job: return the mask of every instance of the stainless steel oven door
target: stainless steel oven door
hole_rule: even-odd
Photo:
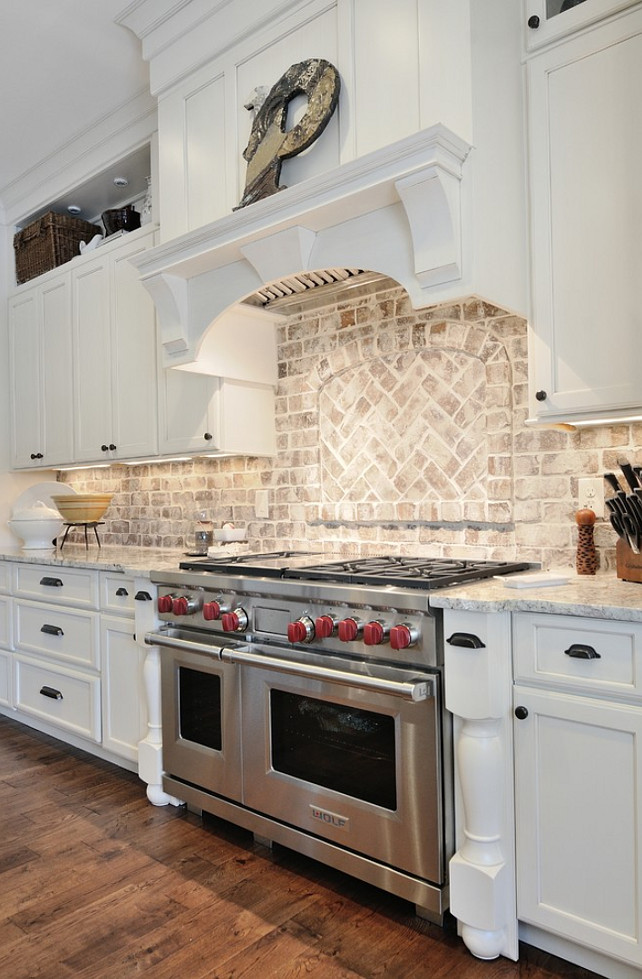
[[[223,658],[242,664],[243,771],[243,800],[245,805],[343,847],[439,884],[445,880],[441,751],[440,675],[417,670],[389,668],[309,654],[299,663],[286,652],[252,645],[222,652]]]
[[[161,646],[161,689],[164,772],[215,793],[237,801],[241,800],[240,677],[238,668],[220,661],[221,646],[211,634],[170,628],[162,633],[146,635],[146,641]]]

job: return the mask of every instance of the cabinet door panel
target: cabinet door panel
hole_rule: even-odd
[[[81,267],[74,275],[73,282],[75,369],[75,461],[95,461],[108,454],[101,451],[101,445],[108,445],[112,440],[111,423],[111,372],[109,279],[107,261],[103,260]]]
[[[115,454],[117,458],[131,458],[142,455],[152,455],[157,453],[157,398],[155,309],[150,295],[140,282],[139,273],[128,259],[149,247],[150,240],[137,238],[132,242],[127,242],[112,254],[112,347],[111,354],[113,389],[113,424],[111,437],[117,446]]]
[[[134,623],[132,619],[103,616],[101,622],[101,636],[103,660],[103,679],[102,692],[103,714],[103,747],[122,757],[136,762],[138,755],[138,742],[144,738],[147,732],[147,720],[146,699],[144,693],[143,668],[146,652],[133,640]]]
[[[41,345],[42,363],[41,376],[42,380],[44,452],[43,464],[54,465],[69,462],[73,457],[72,335],[70,282],[69,275],[43,286],[41,291],[42,335]]]
[[[642,801],[642,716],[638,708],[612,705],[595,700],[515,687],[515,704],[527,708],[529,716],[515,722],[517,846],[518,854],[518,918],[636,964],[642,964],[642,913],[638,896],[642,879],[642,858],[639,842]]]
[[[642,97],[642,12],[638,10],[531,59],[528,67],[533,285],[532,350],[535,386],[548,396],[536,405],[539,417],[599,416],[601,412],[640,408],[641,401],[637,365],[642,357],[642,333],[639,326],[637,287],[642,249],[642,194],[635,164],[642,151],[642,130],[634,124]]]
[[[31,455],[40,452],[44,454],[44,438],[42,430],[42,398],[39,295],[37,288],[16,297],[10,302],[9,315],[10,371],[12,428],[12,463],[16,468],[32,467],[38,464],[36,460],[31,459]]]
[[[162,455],[179,454],[184,452],[215,451],[220,447],[218,403],[219,379],[207,375],[159,367],[160,384],[159,413],[160,437],[159,451]],[[205,439],[205,433],[212,434],[212,440]]]

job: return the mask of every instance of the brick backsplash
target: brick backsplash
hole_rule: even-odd
[[[624,424],[571,431],[528,428],[526,321],[476,297],[415,311],[402,288],[373,289],[367,296],[284,318],[279,330],[279,382],[277,392],[277,456],[271,459],[237,457],[69,471],[60,477],[82,492],[113,492],[101,539],[110,544],[188,548],[196,511],[206,508],[217,526],[228,520],[247,528],[249,541],[258,551],[290,546],[366,554],[382,552],[530,560],[546,567],[572,567],[575,561],[577,478],[616,468],[617,458],[624,454],[636,461],[642,426]],[[596,538],[602,567],[613,567],[615,535],[608,524],[598,520]],[[255,494],[260,488],[269,491],[269,520],[255,519]]]

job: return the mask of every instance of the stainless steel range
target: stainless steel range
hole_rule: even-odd
[[[386,557],[330,561],[321,554],[282,553],[187,561],[175,572],[156,573],[151,577],[159,585],[158,614],[164,625],[144,638],[161,649],[164,789],[196,810],[209,812],[246,827],[264,842],[279,842],[411,901],[421,915],[440,922],[448,905],[447,863],[452,850],[453,824],[450,719],[443,707],[441,616],[429,603],[431,589],[526,568],[527,564]],[[465,635],[449,641],[467,643]]]

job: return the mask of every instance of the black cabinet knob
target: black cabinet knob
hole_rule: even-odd
[[[533,15],[528,18],[527,24],[529,28],[535,30],[540,26],[540,19],[538,15]]]
[[[542,402],[546,400],[547,398],[547,392],[543,390],[540,390],[535,393],[535,397],[537,401]]]
[[[101,451],[106,452],[109,450],[109,446],[106,444],[102,444],[101,447]]]
[[[117,447],[114,443],[110,443],[109,446],[109,450],[111,451],[115,451]]]
[[[205,432],[203,437],[204,437],[205,440],[208,441],[212,440],[213,437],[211,433],[209,432]]]
[[[30,456],[31,460],[34,460],[38,457],[36,453],[31,453]]]
[[[515,708],[514,713],[516,718],[520,720],[525,720],[528,716],[528,709],[523,706],[519,706]]]

